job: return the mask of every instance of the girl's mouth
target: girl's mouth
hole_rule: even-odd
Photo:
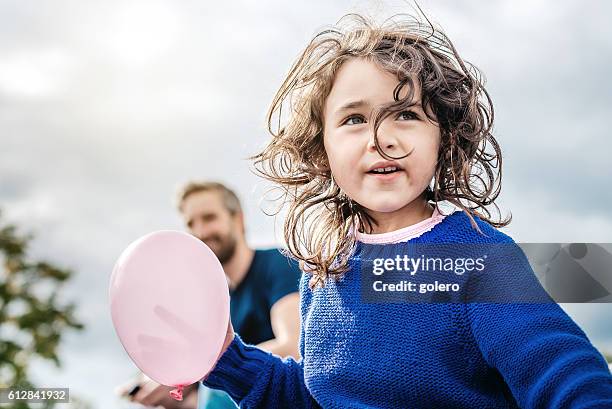
[[[373,176],[375,179],[383,181],[392,180],[400,176],[402,169],[398,167],[392,166],[388,166],[390,167],[380,168],[374,169],[367,172],[367,175]]]
[[[388,166],[388,167],[372,169],[366,173],[375,174],[388,174],[400,171],[401,170],[399,167],[395,166]]]

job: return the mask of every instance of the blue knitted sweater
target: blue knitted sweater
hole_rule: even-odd
[[[339,280],[329,279],[324,288],[308,289],[308,274],[303,274],[300,284],[301,306],[300,362],[281,358],[244,343],[238,334],[203,383],[207,386],[224,390],[244,408],[553,408],[612,408],[612,376],[603,358],[581,330],[556,303],[365,303],[361,291],[360,257],[358,251],[350,260],[351,269]],[[455,212],[431,229],[407,243],[513,243],[511,238],[476,217],[482,234],[472,227],[464,212]],[[377,250],[389,255],[402,251],[402,243],[382,246]],[[531,269],[519,261],[504,268]]]

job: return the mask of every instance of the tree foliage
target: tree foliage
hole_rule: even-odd
[[[59,367],[61,363],[58,353],[58,346],[66,330],[82,330],[84,325],[75,318],[75,304],[63,302],[60,298],[63,285],[71,278],[74,272],[42,260],[32,260],[28,253],[28,244],[34,237],[19,233],[16,226],[4,222],[0,213],[0,387],[13,387],[30,388],[36,386],[31,383],[28,374],[29,363],[36,357],[51,361]],[[16,408],[28,408],[27,404],[12,406]]]

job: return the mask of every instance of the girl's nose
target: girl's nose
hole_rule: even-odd
[[[377,132],[376,138],[380,147],[382,151],[386,153],[395,150],[397,146],[397,142],[394,138],[389,136],[384,132],[381,131],[382,125]],[[367,147],[369,151],[376,151],[376,144],[374,135],[374,131],[372,130],[370,137],[368,141],[368,147]]]

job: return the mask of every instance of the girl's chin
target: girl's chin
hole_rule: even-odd
[[[360,205],[372,213],[383,214],[387,214],[405,211],[408,211],[408,205],[409,205],[420,198],[407,195],[400,198],[397,194],[383,195],[376,195],[375,193],[365,198],[365,200],[359,202]]]
[[[393,213],[398,211],[404,208],[407,203],[391,203],[388,202],[384,203],[368,203],[363,205],[369,212],[376,213]]]

